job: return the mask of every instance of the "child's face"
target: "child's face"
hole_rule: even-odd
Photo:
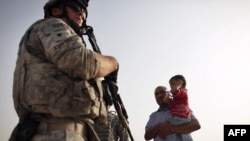
[[[172,79],[170,82],[170,86],[172,90],[178,90],[182,87],[183,83],[184,82],[180,79]]]

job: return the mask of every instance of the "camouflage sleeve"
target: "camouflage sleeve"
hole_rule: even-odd
[[[67,25],[64,21],[56,18],[53,18],[46,20],[39,25],[40,29],[38,35],[38,37],[41,42],[42,46],[44,49],[45,54],[52,63],[56,65],[59,69],[66,73],[73,78],[79,78],[87,80],[96,77],[99,70],[99,62],[95,56],[95,52],[87,49],[82,41],[81,37],[78,36],[71,27]]]

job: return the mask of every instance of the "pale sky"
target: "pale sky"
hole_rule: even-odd
[[[136,141],[144,141],[144,136],[145,126],[151,113],[157,110],[158,106],[155,101],[153,93],[155,87],[159,85],[166,85],[169,89],[168,79],[175,74],[183,74],[187,80],[187,87],[189,94],[190,105],[201,125],[201,129],[192,133],[194,141],[223,141],[223,124],[250,124],[250,87],[249,83],[250,77],[250,69],[249,65],[250,57],[250,0],[90,0],[89,7],[89,11],[88,24],[93,27],[99,46],[103,54],[115,56],[119,62],[120,67],[118,79],[119,92],[127,111],[129,118],[130,128]],[[0,126],[0,141],[6,141],[18,120],[17,116],[14,110],[12,98],[12,85],[13,75],[19,42],[21,37],[28,27],[34,22],[43,17],[43,5],[47,0],[6,0],[0,2],[0,16],[1,20],[0,25],[0,42],[1,46],[0,57],[1,70],[0,77],[0,87],[1,91],[0,100],[0,111],[1,115]]]

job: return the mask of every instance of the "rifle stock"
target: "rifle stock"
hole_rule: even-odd
[[[106,76],[103,81],[104,93],[109,96],[107,99],[112,102],[112,103],[114,106],[117,113],[118,117],[119,118],[122,125],[127,131],[130,137],[131,141],[134,141],[133,137],[128,124],[128,116],[126,110],[124,106],[121,98],[119,94],[118,93],[118,88],[116,84],[117,83],[112,80],[108,78],[112,78],[113,77]],[[97,46],[97,42],[93,32],[93,28],[90,26],[85,26],[83,30],[83,34],[87,35],[88,37],[88,39],[94,51],[100,54],[101,54],[101,51],[98,45]]]

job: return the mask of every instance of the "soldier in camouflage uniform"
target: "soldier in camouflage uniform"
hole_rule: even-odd
[[[94,126],[98,135],[101,140],[102,141],[129,141],[129,136],[127,131],[126,128],[123,127],[116,113],[112,111],[109,110],[111,105],[107,105],[108,116],[107,114],[107,116],[108,124],[104,126],[96,125]]]
[[[103,100],[103,91],[100,78],[118,70],[118,62],[113,56],[106,56],[96,53],[91,50],[87,49],[81,33],[81,27],[85,25],[87,13],[88,0],[50,0],[44,5],[45,18],[37,21],[27,30],[20,42],[14,77],[13,90],[13,97],[15,109],[21,121],[29,115],[30,119],[38,121],[34,137],[33,135],[31,141],[98,141],[99,139],[93,127],[94,124],[101,124],[106,122],[107,114]]]

